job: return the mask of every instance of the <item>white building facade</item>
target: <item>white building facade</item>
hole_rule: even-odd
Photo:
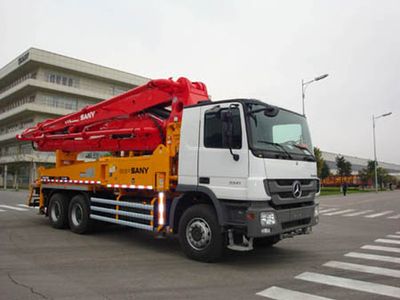
[[[96,103],[148,82],[148,78],[128,73],[46,51],[34,48],[30,48],[22,54],[0,69],[0,186],[11,188],[26,186],[34,180],[37,167],[41,165],[48,165],[55,162],[54,152],[40,152],[34,151],[30,143],[19,142],[14,138],[17,134],[41,121],[54,118],[77,111],[88,105]]]

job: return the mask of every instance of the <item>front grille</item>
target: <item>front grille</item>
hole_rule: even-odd
[[[296,179],[277,179],[279,180],[275,180],[278,185],[283,186],[290,186],[290,188]],[[301,179],[296,181],[298,181],[302,184],[300,185],[309,185],[311,183],[312,179]]]
[[[268,179],[264,181],[265,189],[268,195],[272,197],[272,202],[276,205],[292,204],[302,202],[310,202],[314,200],[314,195],[318,192],[319,188],[319,179]],[[293,194],[293,185],[296,181],[300,182],[302,191],[300,197],[295,198]]]
[[[302,202],[290,203],[286,203],[278,205],[271,203],[271,207],[272,207],[277,210],[282,210],[296,208],[300,208],[304,207],[313,206],[314,204],[315,203],[311,201],[309,202]]]
[[[272,196],[272,195],[277,194],[283,198],[289,198],[293,197],[292,190],[293,183],[296,181],[300,182],[302,189],[302,196],[308,196],[312,192],[318,192],[319,184],[318,180],[310,179],[277,179],[275,180],[265,180],[264,183],[268,194]]]
[[[281,192],[277,194],[281,197],[280,198],[286,199],[284,198],[293,198],[293,194],[290,190],[290,192]],[[302,197],[307,197],[310,193],[310,191],[303,191],[302,193]]]
[[[304,219],[303,219],[292,221],[282,223],[282,229],[286,230],[287,229],[293,228],[310,224],[311,220],[311,218],[306,218]]]

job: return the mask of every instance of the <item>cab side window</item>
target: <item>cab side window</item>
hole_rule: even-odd
[[[220,113],[216,113],[212,111],[205,113],[204,132],[204,146],[208,148],[224,148],[228,149],[229,145],[228,140],[224,138],[223,129],[223,123],[220,116]],[[242,146],[242,134],[239,108],[235,107],[236,108],[231,108],[232,114],[233,137],[232,138],[232,149],[240,149]]]

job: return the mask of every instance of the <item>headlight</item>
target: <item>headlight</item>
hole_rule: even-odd
[[[269,226],[274,225],[276,224],[276,220],[275,215],[273,212],[261,212],[260,215],[260,221],[261,227],[265,227]]]
[[[314,209],[314,217],[318,217],[319,215],[319,205],[316,205]]]

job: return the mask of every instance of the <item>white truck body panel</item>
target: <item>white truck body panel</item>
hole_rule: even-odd
[[[200,115],[200,107],[189,109],[185,109],[183,112],[181,127],[180,145],[179,149],[178,184],[189,185],[197,185],[198,181],[198,157],[199,137],[201,120]]]
[[[316,166],[315,162],[294,160],[274,159],[267,158],[263,158],[265,169],[266,177],[270,179],[293,179],[300,178],[307,179],[305,178],[316,179],[317,177],[317,173]]]
[[[204,123],[203,121],[200,127],[199,158],[199,165],[198,174],[199,178],[209,178],[209,184],[201,184],[212,190],[218,199],[246,200],[247,196],[248,164],[248,149],[247,136],[245,128],[244,114],[242,106],[238,102],[238,107],[240,111],[241,118],[242,138],[242,149],[233,149],[234,153],[239,155],[239,160],[235,161],[230,153],[229,149],[208,148],[204,146]],[[204,114],[209,110],[218,105],[222,108],[236,103],[232,102],[205,106],[201,108],[201,112],[202,120],[204,120]]]
[[[249,174],[248,183],[247,196],[247,200],[252,201],[265,201],[271,199],[266,193],[264,185],[264,181],[267,177],[264,162],[265,159],[256,157],[252,154],[249,149]]]

